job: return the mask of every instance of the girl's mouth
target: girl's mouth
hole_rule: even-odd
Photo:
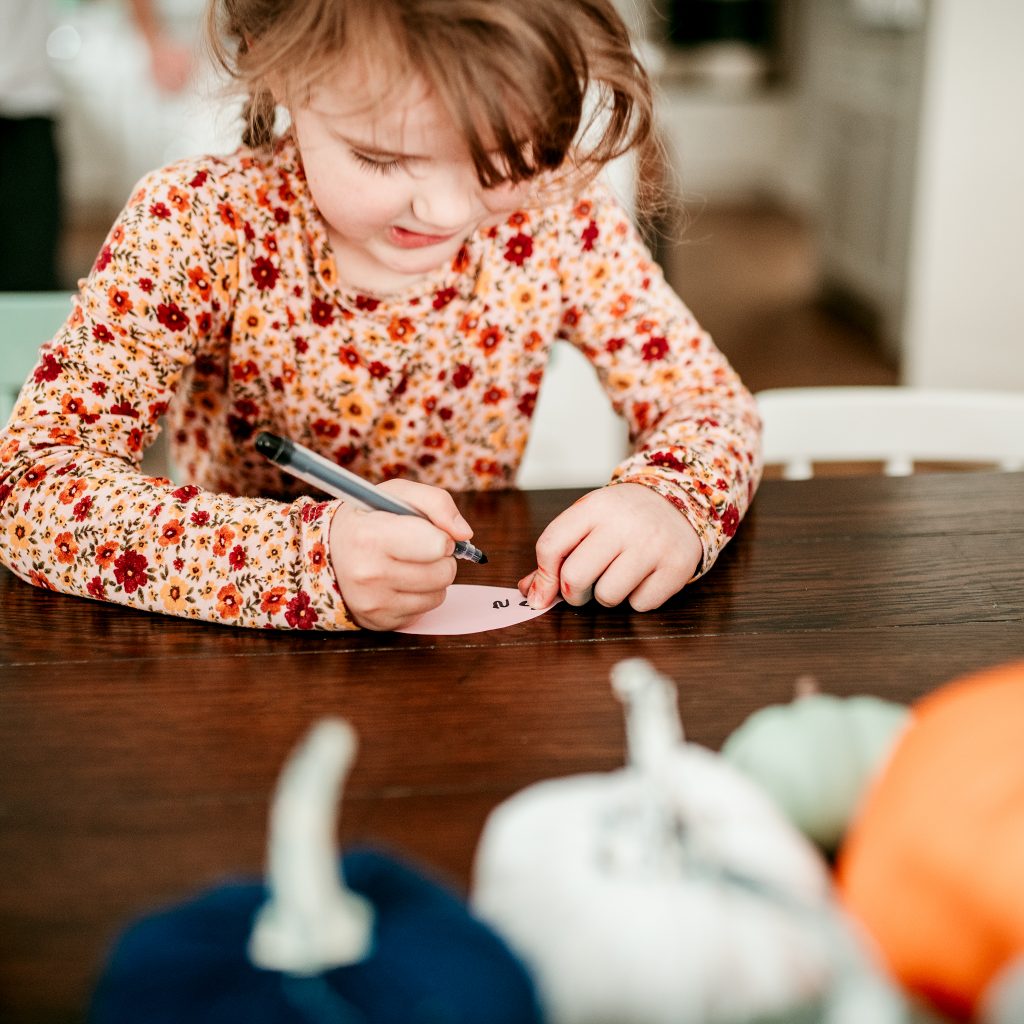
[[[430,235],[412,231],[393,225],[387,230],[390,242],[399,247],[408,249],[432,246],[449,241],[453,236],[452,234],[444,235]]]

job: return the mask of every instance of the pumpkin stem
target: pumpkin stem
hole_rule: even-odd
[[[673,682],[662,675],[645,659],[633,658],[618,663],[612,670],[612,686],[626,708],[627,751],[629,763],[646,774],[656,775],[685,740],[678,712],[677,690]]]
[[[794,700],[796,700],[819,694],[821,691],[819,682],[815,676],[807,674],[797,678],[794,685]]]
[[[335,840],[339,795],[355,757],[357,742],[355,732],[345,721],[327,718],[316,725],[290,757],[280,775],[270,814],[267,878],[270,897],[258,913],[249,941],[249,958],[256,966],[297,975],[310,975],[364,959],[370,948],[374,913],[368,901],[346,888],[337,856]]]

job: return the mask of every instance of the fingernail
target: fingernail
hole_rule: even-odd
[[[540,601],[538,594],[538,587],[536,583],[531,584],[527,597],[527,601],[531,609],[536,610],[541,610],[547,606],[547,602]]]

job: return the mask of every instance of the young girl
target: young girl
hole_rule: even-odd
[[[185,160],[143,179],[113,228],[63,330],[44,347],[0,444],[0,554],[14,572],[39,586],[167,613],[247,626],[396,629],[441,602],[456,573],[453,542],[473,536],[447,491],[510,487],[527,441],[532,413],[553,339],[568,339],[590,357],[616,410],[628,419],[636,448],[610,481],[555,518],[537,542],[537,566],[519,584],[533,607],[544,607],[557,597],[652,610],[711,565],[750,502],[758,477],[758,422],[751,396],[664,279],[614,198],[594,179],[607,160],[651,141],[651,91],[611,0],[214,0],[210,33],[230,71],[249,91],[245,145],[231,157]],[[424,521],[314,499],[254,451],[254,436],[263,428],[293,438],[373,480],[426,514]],[[138,462],[167,414],[182,485],[140,474]],[[289,113],[289,129],[274,135],[276,109]]]

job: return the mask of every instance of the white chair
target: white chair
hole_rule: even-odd
[[[795,480],[812,478],[814,463],[847,462],[883,462],[886,476],[911,475],[915,462],[994,464],[1006,472],[1024,468],[1024,393],[985,391],[932,390],[897,386],[893,387],[819,387],[770,389],[755,395],[764,424],[764,453],[766,465],[782,464],[784,479]]]

